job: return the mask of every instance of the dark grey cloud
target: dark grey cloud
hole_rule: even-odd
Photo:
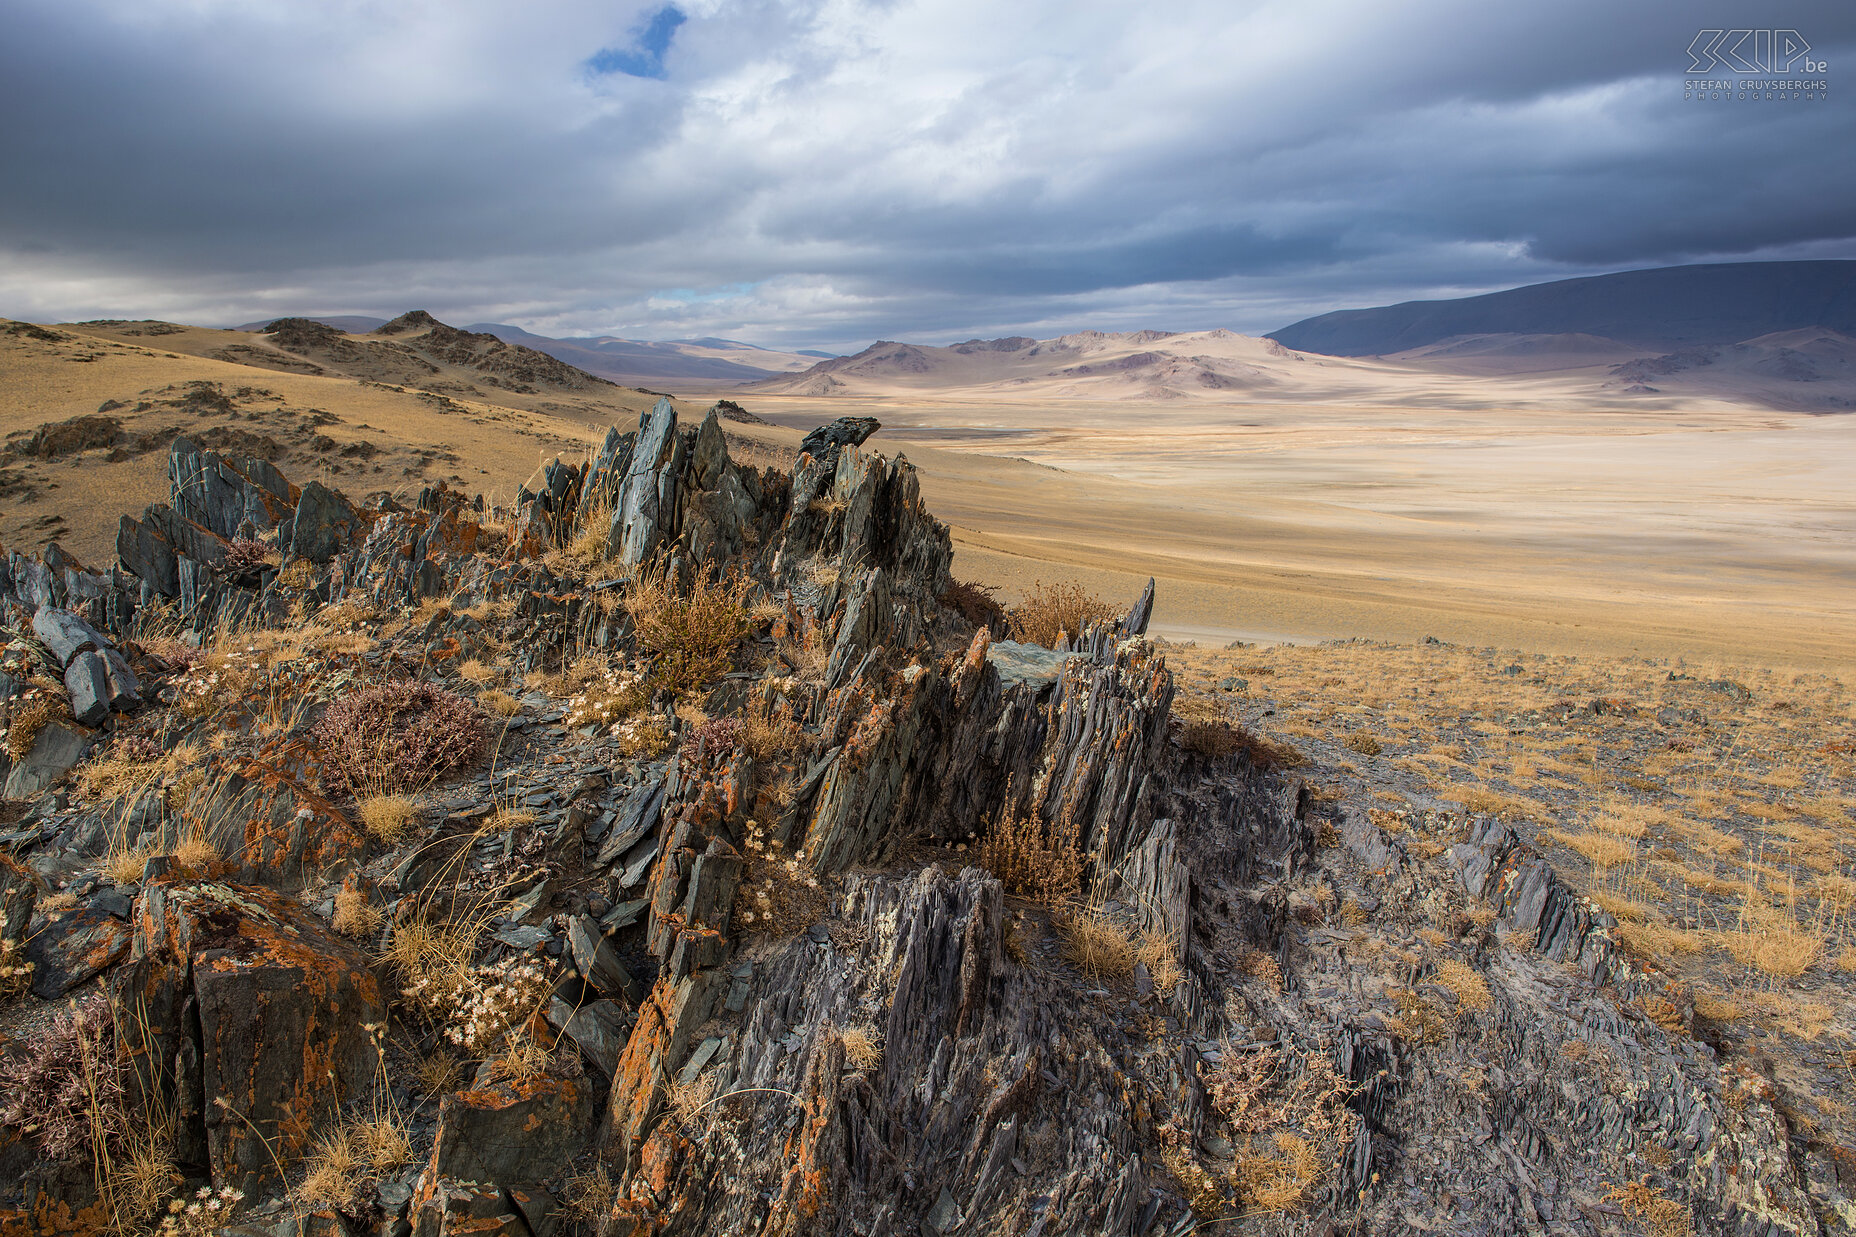
[[[1266,330],[1313,311],[1677,261],[1856,254],[1855,10],[1843,0],[1808,0],[1783,15],[1828,65],[1828,100],[1684,101],[1686,49],[1699,28],[1777,24],[1758,5],[1577,2],[1527,7],[1439,0],[1388,6],[1365,0],[1182,1],[1166,6],[759,0],[545,4],[439,3],[254,6],[239,0],[15,0],[4,7],[12,55],[1,81],[0,314],[46,318],[134,314],[228,323],[286,311],[395,313],[416,302],[456,321],[509,320],[542,332],[734,336],[790,346],[856,347],[870,339],[1143,326]]]

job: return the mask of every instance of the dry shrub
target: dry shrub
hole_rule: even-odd
[[[77,786],[85,796],[108,802],[135,799],[196,762],[198,753],[191,745],[181,745],[165,754],[154,739],[145,735],[118,735],[103,751],[84,763],[77,772]]]
[[[331,924],[335,931],[343,935],[356,938],[367,938],[377,931],[382,921],[381,913],[369,902],[365,893],[357,889],[343,889],[336,893]]]
[[[805,745],[806,737],[802,727],[782,708],[775,708],[764,712],[752,712],[741,719],[740,744],[760,763],[767,764],[801,751]]]
[[[600,1233],[620,1195],[605,1163],[596,1161],[591,1168],[569,1176],[564,1183],[562,1193],[563,1212],[578,1232]]]
[[[628,758],[650,760],[662,755],[672,746],[672,738],[668,723],[660,716],[633,718],[619,724],[613,732],[621,752]]]
[[[274,545],[252,538],[236,538],[229,543],[223,562],[223,569],[234,576],[253,574],[267,567],[274,567],[281,563],[281,554]]]
[[[538,813],[534,810],[511,804],[499,804],[485,825],[489,833],[501,833],[534,823],[538,818]]]
[[[1684,1033],[1687,1029],[1680,1007],[1666,998],[1655,994],[1649,994],[1640,998],[1638,1002],[1639,1006],[1647,1018],[1658,1027],[1671,1034]]]
[[[1384,749],[1383,745],[1377,737],[1367,731],[1354,731],[1348,735],[1344,741],[1344,746],[1359,754],[1372,756],[1381,755]]]
[[[359,800],[357,807],[362,826],[369,835],[388,845],[398,844],[417,822],[419,810],[415,801],[409,796],[397,794],[370,794]]]
[[[1037,580],[1018,604],[1006,611],[1013,635],[1019,641],[1051,648],[1065,635],[1074,640],[1090,625],[1117,616],[1114,607],[1103,599],[1087,592],[1078,582],[1063,582],[1047,585]]]
[[[1646,1237],[1688,1237],[1693,1231],[1693,1217],[1688,1208],[1675,1200],[1665,1197],[1659,1189],[1650,1185],[1647,1175],[1609,1192],[1604,1196],[1605,1201],[1615,1203]]]
[[[590,725],[611,727],[641,711],[649,704],[650,692],[644,676],[626,668],[601,665],[599,673],[578,683],[578,688],[566,701],[564,723],[571,727]]]
[[[866,1073],[873,1071],[881,1062],[884,1049],[882,1032],[871,1023],[840,1030],[839,1036],[843,1046],[845,1059],[853,1069]]]
[[[680,696],[717,679],[731,668],[736,647],[752,633],[752,619],[746,600],[750,582],[744,577],[719,578],[710,569],[695,580],[688,597],[680,595],[664,572],[641,577],[626,589],[625,606],[633,618],[635,639],[640,650],[652,658],[652,683]]]
[[[1239,1156],[1233,1168],[1233,1178],[1240,1198],[1251,1214],[1280,1214],[1300,1209],[1321,1179],[1323,1169],[1315,1148],[1302,1136],[1286,1131],[1278,1131],[1271,1136],[1274,1153],[1247,1153]]]
[[[1132,976],[1137,957],[1136,936],[1125,923],[1100,910],[1086,909],[1064,916],[1060,926],[1064,941],[1064,955],[1088,977],[1105,980],[1124,980]]]
[[[114,1029],[105,997],[93,993],[57,1015],[46,1031],[0,1059],[0,1124],[14,1128],[49,1160],[58,1160],[80,1151],[94,1152],[120,1145],[130,1127],[124,1107],[126,1072],[116,1055]]]
[[[939,598],[942,604],[958,613],[970,626],[990,628],[994,622],[1006,620],[1006,611],[997,598],[995,587],[954,580]]]
[[[439,1049],[421,1059],[414,1072],[416,1090],[425,1095],[441,1095],[453,1090],[462,1079],[463,1071],[462,1062],[457,1056],[445,1049]]]
[[[1054,906],[1076,897],[1080,891],[1084,865],[1077,822],[1068,810],[1047,827],[1033,810],[1021,813],[1013,805],[1013,789],[1008,785],[1005,813],[980,841],[975,852],[975,861],[1001,881],[1007,892]]]
[[[1219,1065],[1203,1073],[1203,1081],[1213,1109],[1231,1125],[1239,1151],[1231,1173],[1241,1201],[1254,1213],[1278,1213],[1298,1209],[1311,1198],[1325,1175],[1325,1169],[1352,1139],[1357,1118],[1347,1105],[1355,1087],[1337,1072],[1327,1051],[1320,1048],[1299,1059],[1299,1068],[1289,1068],[1281,1048],[1243,1051],[1226,1044]]]
[[[1262,736],[1226,719],[1216,707],[1196,700],[1182,701],[1176,698],[1174,712],[1181,725],[1181,744],[1189,751],[1211,758],[1221,758],[1240,753],[1259,771],[1301,767],[1309,763],[1307,757],[1294,747]]]
[[[743,847],[744,870],[737,888],[732,913],[734,922],[750,929],[784,937],[803,931],[822,918],[830,902],[815,872],[805,865],[806,852],[801,848],[788,856],[782,843],[754,819],[748,819]]]
[[[717,1075],[704,1074],[688,1082],[673,1081],[667,1089],[666,1101],[670,1114],[686,1132],[693,1133],[697,1130],[699,1120],[717,1097]]]
[[[1475,1012],[1484,1012],[1492,1006],[1492,998],[1488,984],[1481,974],[1462,960],[1451,958],[1437,964],[1432,980],[1456,996],[1461,1008]]]
[[[363,1190],[412,1160],[412,1144],[407,1130],[401,1122],[385,1116],[367,1120],[352,1120],[322,1136],[304,1159],[304,1177],[291,1194],[293,1200],[308,1209],[352,1212],[363,1199]]]
[[[400,681],[361,688],[330,705],[311,734],[322,754],[326,774],[356,793],[418,790],[479,759],[487,743],[483,714],[474,704],[460,695],[428,683]]]
[[[707,718],[684,732],[680,746],[681,766],[687,771],[697,767],[699,759],[706,759],[717,765],[723,764],[743,744],[744,724],[740,719],[732,717]]]

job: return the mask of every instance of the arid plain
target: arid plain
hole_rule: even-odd
[[[1617,356],[1558,352],[1522,363],[1316,358],[1227,332],[1080,337],[1064,379],[1010,372],[980,356],[969,370],[835,383],[832,391],[718,388],[673,391],[687,412],[728,396],[773,425],[730,425],[730,434],[784,454],[805,429],[843,415],[874,415],[885,426],[872,445],[905,453],[921,470],[930,506],[954,527],[957,575],[1016,594],[1032,581],[1074,578],[1105,596],[1132,595],[1150,574],[1159,580],[1156,632],[1177,639],[1305,642],[1352,636],[1725,661],[1798,668],[1846,668],[1856,564],[1856,417],[1771,409],[1743,391],[1627,394],[1609,374]],[[629,421],[652,396],[620,385],[523,391],[447,365],[390,373],[375,354],[281,352],[263,336],[195,328],[154,334],[145,323],[0,333],[0,429],[15,447],[35,430],[117,404],[125,435],[218,430],[233,449],[241,432],[302,456],[286,466],[360,494],[444,478],[506,501],[545,457],[582,450],[612,421]],[[97,446],[54,458],[15,458],[0,510],[0,540],[22,550],[54,539],[87,561],[108,559],[117,513],[161,498],[163,453]],[[228,394],[229,409],[189,405],[184,393],[200,381]]]

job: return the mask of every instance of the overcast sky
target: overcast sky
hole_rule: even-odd
[[[856,350],[878,337],[928,341],[1099,328],[1272,330],[1309,313],[1651,265],[1758,258],[1856,257],[1856,4],[1438,0],[1168,0],[1163,5],[1062,0],[679,0],[679,4],[452,0],[0,0],[7,52],[0,90],[0,317],[157,317],[219,326],[290,313],[394,313],[420,306],[453,323],[508,321],[548,335],[726,336],[771,346]],[[1830,85],[1828,100],[1684,101],[1687,49],[1702,27],[1795,27]]]

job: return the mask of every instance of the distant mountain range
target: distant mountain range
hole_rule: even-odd
[[[714,337],[658,342],[635,341],[612,336],[557,338],[541,336],[508,324],[480,323],[463,328],[470,333],[485,334],[553,357],[586,372],[628,385],[696,383],[716,386],[740,384],[803,370],[829,353],[815,351],[783,352]],[[352,334],[372,333],[387,323],[386,319],[357,315],[336,315],[307,319]],[[239,330],[260,332],[276,319],[268,319],[239,326]]]
[[[1728,345],[1778,333],[1818,327],[1856,336],[1856,260],[1710,264],[1646,269],[1532,285],[1478,296],[1333,312],[1301,320],[1268,336],[1297,351],[1335,356],[1387,356],[1471,336],[1587,336],[1641,351]]]

